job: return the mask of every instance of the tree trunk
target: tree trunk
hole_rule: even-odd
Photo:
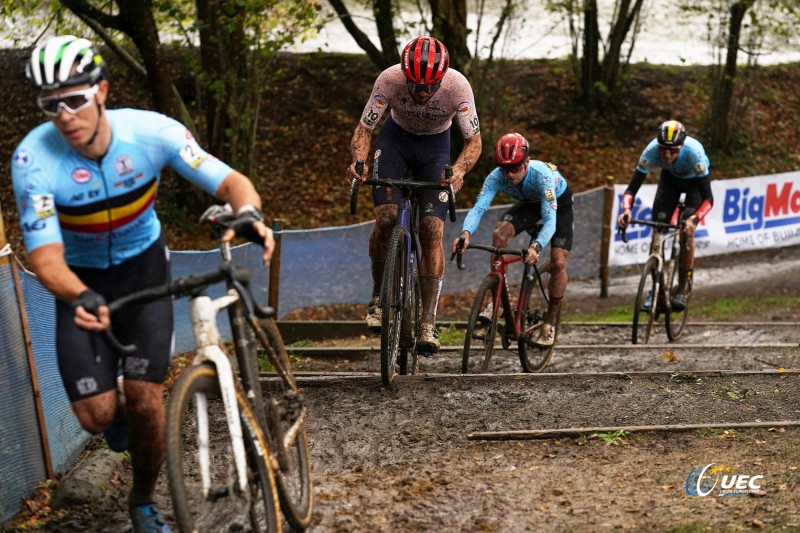
[[[382,50],[381,52],[383,68],[399,63],[398,46],[394,31],[391,0],[375,0],[373,6],[373,11],[375,18],[377,31]]]
[[[636,0],[632,8],[630,0],[619,0],[616,19],[613,23],[609,36],[608,45],[601,68],[601,76],[600,80],[602,84],[601,90],[605,91],[604,96],[609,97],[615,94],[618,90],[621,67],[621,59],[622,47],[634,21],[641,11],[643,0]]]
[[[341,0],[328,0],[331,5],[339,17],[342,23],[361,49],[367,54],[370,59],[378,68],[382,70],[398,62],[396,47],[393,51],[394,60],[387,62],[386,51],[383,52],[374,46],[366,34],[363,33],[353,21],[352,17],[347,8]],[[381,16],[376,22],[379,27],[378,31],[381,36],[388,35],[388,30],[387,25],[391,27],[391,34],[394,34],[393,22],[391,16],[383,16],[384,11],[381,7]]]
[[[600,37],[598,21],[598,12],[596,0],[586,0],[583,8],[584,21],[583,54],[581,61],[581,70],[578,77],[579,81],[579,96],[581,104],[588,110],[592,110],[595,105],[595,84],[600,78],[599,47]]]
[[[469,33],[467,26],[467,9],[465,0],[430,0],[433,22],[433,35],[438,38],[447,46],[450,56],[451,66],[457,70],[462,71],[466,69],[471,59],[471,55],[467,43],[467,37]]]
[[[743,19],[748,9],[752,7],[754,0],[741,0],[731,5],[726,60],[723,70],[713,81],[711,104],[710,137],[711,145],[722,150],[729,146],[731,139],[729,117],[733,99],[733,92],[736,81],[737,59]]]

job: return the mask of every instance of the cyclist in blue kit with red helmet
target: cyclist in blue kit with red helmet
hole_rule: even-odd
[[[662,169],[652,209],[653,221],[669,223],[681,193],[686,193],[686,209],[684,213],[684,227],[681,232],[680,241],[682,247],[678,272],[678,289],[671,302],[673,310],[681,311],[685,309],[691,291],[695,251],[694,236],[698,224],[706,216],[713,206],[713,195],[710,182],[709,160],[702,144],[696,139],[688,135],[682,123],[675,120],[667,120],[659,126],[657,136],[644,149],[621,202],[622,212],[618,218],[619,227],[625,228],[631,219],[631,209],[637,192],[645,180],[650,169],[654,167]],[[652,294],[644,306],[652,305]]]
[[[351,141],[351,162],[346,175],[349,184],[352,179],[365,180],[368,174],[367,165],[361,175],[356,170],[356,161],[366,161],[373,131],[386,111],[391,111],[380,129],[373,158],[373,176],[379,179],[404,179],[408,169],[412,172],[414,180],[440,183],[443,179],[445,166],[450,160],[450,128],[456,122],[464,139],[464,146],[453,167],[453,174],[449,181],[456,192],[462,187],[465,174],[474,166],[481,153],[480,127],[471,85],[464,75],[449,67],[449,54],[443,43],[432,37],[417,37],[408,42],[402,51],[400,63],[386,69],[378,76]],[[422,311],[418,349],[424,355],[436,354],[440,346],[435,324],[445,265],[442,237],[448,205],[446,195],[434,190],[416,192],[420,209],[420,242],[422,250],[419,272]],[[387,187],[374,187],[373,192],[376,224],[370,237],[369,248],[373,283],[371,300],[365,322],[374,333],[380,331],[381,313],[379,298],[389,239],[397,217],[397,194]]]
[[[37,96],[37,105],[50,120],[33,129],[16,147],[11,165],[13,187],[20,215],[20,224],[30,263],[40,282],[56,297],[56,350],[61,378],[73,410],[83,428],[93,434],[104,432],[110,448],[130,452],[134,479],[127,499],[134,532],[163,532],[171,530],[154,503],[154,491],[164,455],[165,423],[163,383],[170,362],[173,342],[172,300],[165,299],[121,311],[113,326],[116,336],[125,343],[135,342],[139,350],[131,356],[119,356],[98,332],[111,327],[107,302],[141,289],[166,283],[170,280],[169,255],[162,227],[154,208],[161,170],[167,166],[220,201],[229,202],[238,216],[222,240],[230,241],[237,233],[264,246],[263,261],[268,262],[275,244],[272,231],[264,225],[260,198],[250,179],[204,151],[184,125],[159,113],[132,109],[106,110],[109,87],[106,63],[90,41],[70,35],[51,38],[31,51],[26,73]]]
[[[498,192],[502,192],[517,200],[501,217],[492,234],[492,246],[502,248],[523,231],[531,231],[540,219],[543,224],[535,240],[529,247],[524,262],[535,265],[543,248],[551,244],[551,276],[548,289],[550,298],[547,312],[534,344],[541,348],[549,348],[555,341],[555,325],[568,282],[567,269],[567,260],[573,241],[573,194],[565,179],[554,164],[530,159],[530,144],[520,133],[511,132],[502,136],[495,145],[495,161],[500,165],[488,174],[473,207],[464,219],[461,236],[453,241],[452,251],[457,252],[460,241],[464,251],[481,220]],[[480,317],[490,320],[493,311],[491,302],[481,313]]]

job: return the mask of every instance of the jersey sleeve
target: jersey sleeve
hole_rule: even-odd
[[[541,213],[543,225],[536,239],[543,247],[547,246],[555,233],[557,214],[557,176],[555,172],[547,173],[537,172],[537,179],[541,185]]]
[[[464,138],[468,138],[480,135],[480,125],[473,91],[469,82],[464,76],[459,73],[460,77],[457,93],[456,119]]]
[[[148,144],[153,158],[158,158],[160,154],[167,159],[162,162],[171,167],[183,177],[209,194],[214,195],[225,178],[232,170],[230,166],[210,154],[201,147],[188,129],[178,121],[163,115],[157,115],[155,129],[155,138],[150,140]]]
[[[55,199],[55,184],[51,177],[53,173],[45,172],[45,165],[20,145],[13,155],[11,169],[13,189],[20,217],[20,227],[27,251],[30,252],[44,245],[54,243],[63,243],[63,238],[57,214]]]
[[[380,74],[374,83],[373,88],[368,101],[365,106],[361,116],[360,123],[363,126],[372,130],[375,128],[388,107],[387,91],[389,90],[388,81],[390,77],[389,68]]]
[[[474,205],[467,214],[462,225],[462,232],[467,230],[470,234],[474,234],[478,227],[483,216],[490,206],[499,189],[497,179],[495,173],[500,171],[495,170],[486,177],[482,188],[477,197]]]

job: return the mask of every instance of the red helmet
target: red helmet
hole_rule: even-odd
[[[512,132],[504,135],[498,140],[495,146],[495,159],[498,164],[503,166],[520,164],[529,154],[529,143],[522,135]]]
[[[438,40],[432,37],[420,37],[412,39],[405,47],[401,57],[401,67],[408,81],[415,85],[438,87],[449,67],[449,55],[445,46]]]

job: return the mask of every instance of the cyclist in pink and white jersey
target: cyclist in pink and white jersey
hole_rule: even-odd
[[[404,47],[400,63],[386,69],[378,76],[351,141],[351,163],[347,170],[348,184],[354,178],[363,181],[368,177],[368,165],[360,176],[355,169],[356,160],[367,160],[372,133],[387,109],[391,111],[380,129],[374,155],[373,176],[380,179],[403,179],[409,169],[416,181],[445,182],[444,167],[450,160],[450,129],[455,119],[464,138],[464,147],[453,166],[453,174],[449,181],[456,192],[462,187],[465,174],[474,166],[481,152],[480,126],[471,85],[461,73],[449,67],[449,52],[440,41],[431,37],[417,37]],[[445,264],[442,236],[448,206],[446,197],[434,189],[417,192],[420,207],[420,238],[422,249],[419,280],[423,307],[418,345],[421,353],[431,355],[439,351],[439,343],[435,323]],[[374,331],[380,331],[381,317],[378,302],[389,238],[397,217],[397,205],[391,189],[376,186],[373,190],[376,223],[369,245],[373,282],[372,297],[365,323]]]

